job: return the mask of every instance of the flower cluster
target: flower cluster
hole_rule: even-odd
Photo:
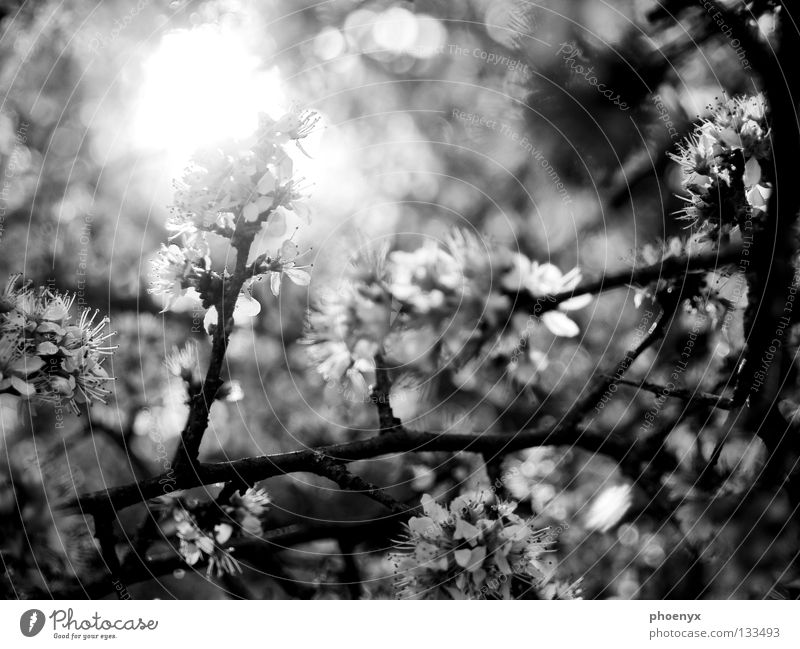
[[[75,321],[71,312],[75,297],[43,287],[35,288],[28,283],[20,283],[20,275],[12,275],[0,297],[0,393],[7,393],[36,402],[49,402],[57,405],[66,402],[75,413],[79,411],[78,405],[103,400],[109,392],[106,386],[110,378],[102,366],[105,356],[114,351],[107,341],[113,334],[106,331],[108,318],[97,319],[97,312],[85,308]]]
[[[177,299],[184,296],[191,289],[201,291],[211,264],[208,254],[208,243],[203,239],[197,239],[190,244],[180,246],[176,244],[162,245],[156,257],[152,262],[153,280],[149,293],[163,295],[165,299],[165,311],[169,309]]]
[[[531,336],[532,324],[523,322],[516,327],[512,318],[513,298],[518,292],[541,297],[575,289],[582,277],[578,268],[563,274],[554,264],[533,262],[523,255],[485,242],[469,232],[453,231],[442,245],[430,242],[413,251],[371,251],[358,257],[345,285],[320,296],[316,308],[309,316],[307,341],[311,359],[326,381],[337,382],[346,378],[360,390],[367,384],[374,369],[374,358],[379,352],[399,358],[405,345],[415,336],[426,336],[431,342],[425,346],[434,352],[436,363],[443,365],[455,359],[466,362],[478,355],[486,344],[498,346],[488,331],[496,331],[509,324],[514,330],[509,336],[516,341]],[[591,300],[590,296],[577,296],[534,318],[555,336],[570,337],[578,335],[579,327],[565,313],[585,306]]]
[[[179,541],[179,551],[188,565],[193,566],[205,559],[207,563],[207,574],[221,576],[225,574],[235,574],[241,572],[241,567],[236,559],[232,556],[231,549],[226,549],[217,544],[226,543],[225,533],[209,532],[201,528],[192,514],[185,509],[177,508],[173,512],[173,516]]]
[[[240,215],[247,223],[268,222],[270,216],[279,209],[298,212],[305,216],[305,208],[300,202],[302,181],[294,177],[294,164],[287,145],[309,135],[318,121],[318,115],[308,111],[293,111],[276,120],[262,114],[257,130],[248,139],[228,142],[224,147],[197,152],[177,189],[174,216],[168,226],[173,231],[193,235],[199,232],[210,232],[230,236]]]
[[[234,494],[225,505],[200,504],[194,501],[185,501],[178,496],[165,496],[160,499],[156,507],[166,514],[167,521],[173,523],[179,542],[179,551],[188,565],[193,566],[202,561],[206,561],[208,575],[234,574],[241,571],[241,567],[232,554],[233,548],[224,546],[236,537],[260,536],[262,532],[262,520],[270,501],[268,495],[263,490],[250,488],[243,494]]]
[[[671,157],[682,166],[684,188],[688,194],[684,217],[698,227],[699,231],[715,241],[720,234],[727,235],[735,226],[744,229],[746,222],[763,220],[771,188],[771,178],[769,130],[766,102],[762,94],[757,96],[729,99],[713,109],[711,117],[698,126],[694,133],[683,145],[678,154]]]
[[[268,275],[273,294],[277,295],[283,275],[301,285],[307,285],[311,277],[296,264],[297,247],[286,234],[289,214],[307,221],[309,212],[301,200],[304,195],[302,179],[295,177],[291,146],[303,152],[299,141],[311,133],[319,117],[310,111],[292,111],[277,120],[261,114],[258,129],[248,139],[225,142],[221,147],[197,152],[176,189],[176,201],[167,228],[173,232],[171,245],[163,246],[153,263],[153,281],[149,292],[164,296],[165,309],[172,307],[177,299],[192,291],[198,293],[206,309],[221,303],[221,287],[229,277],[225,271],[221,273],[212,271],[207,237],[211,235],[231,240],[239,255],[259,255],[252,265],[239,297],[240,301],[250,301],[248,283]],[[270,255],[253,249],[256,241],[278,251]],[[259,312],[250,305],[236,314],[249,317]]]
[[[549,579],[548,566],[542,556],[549,551],[550,540],[547,529],[535,530],[531,521],[514,514],[515,503],[502,503],[488,508],[484,503],[461,496],[454,499],[446,510],[426,494],[421,499],[424,516],[412,517],[407,524],[407,533],[397,552],[391,557],[396,566],[396,583],[399,597],[427,599],[509,599],[532,588],[541,595]],[[570,589],[559,588],[551,591],[554,596],[566,594]]]

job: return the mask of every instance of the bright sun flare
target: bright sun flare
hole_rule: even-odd
[[[143,84],[136,105],[132,133],[136,146],[164,151],[174,163],[183,164],[195,149],[226,138],[246,136],[256,128],[258,112],[277,113],[286,105],[277,71],[259,70],[258,59],[246,50],[241,38],[231,33],[224,33],[210,26],[172,32],[164,36],[160,44],[145,63]]]

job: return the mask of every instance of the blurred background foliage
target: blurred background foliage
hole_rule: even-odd
[[[681,232],[678,171],[665,154],[676,145],[653,98],[659,96],[677,133],[683,137],[715,97],[749,91],[749,80],[724,37],[688,23],[653,26],[646,17],[656,4],[642,0],[576,1],[469,0],[365,1],[108,1],[3,3],[0,29],[0,175],[2,179],[1,270],[77,292],[80,302],[109,314],[119,347],[109,368],[116,378],[113,399],[86,415],[59,420],[46,408],[20,410],[3,401],[0,509],[1,590],[7,597],[27,596],[70,574],[89,581],[102,572],[88,521],[54,513],[53,503],[72,494],[158,474],[174,451],[186,412],[184,387],[163,366],[168,351],[194,337],[207,355],[201,312],[165,313],[147,292],[150,261],[163,240],[173,184],[193,150],[248,130],[258,109],[273,111],[293,101],[323,114],[322,132],[310,143],[302,171],[313,187],[311,222],[295,238],[314,270],[310,295],[342,281],[350,259],[364,246],[387,240],[410,249],[457,226],[566,269],[578,264],[588,277],[627,268],[640,245]],[[681,462],[689,466],[716,441],[699,433],[718,422],[719,413],[666,401],[657,424],[671,429],[667,445],[679,462],[661,487],[682,497],[676,511],[664,512],[610,460],[574,449],[542,447],[505,458],[509,493],[545,525],[562,526],[553,560],[563,579],[582,578],[585,597],[623,598],[787,596],[797,535],[785,498],[778,490],[750,489],[761,451],[756,442],[734,439],[725,447],[723,488],[703,493],[681,482]],[[311,371],[300,340],[310,296],[306,289],[287,284],[278,302],[258,287],[262,315],[233,334],[225,372],[244,388],[241,401],[216,403],[201,451],[202,460],[217,461],[355,439],[376,423],[374,406],[351,399]],[[577,316],[583,336],[536,341],[550,363],[514,384],[457,386],[452,376],[419,391],[412,376],[395,386],[395,412],[416,429],[508,432],[558,416],[589,376],[621,359],[644,315],[633,306],[633,290],[606,294]],[[326,540],[267,552],[276,558],[248,564],[239,589],[188,569],[130,589],[136,597],[227,597],[348,597],[347,575],[360,574],[367,597],[391,597],[385,551],[397,529],[383,529],[345,545]],[[357,471],[406,502],[425,492],[448,497],[488,489],[489,479],[480,456],[430,453],[360,462]],[[323,521],[367,521],[382,515],[379,505],[313,476],[298,474],[265,483],[273,501],[267,527]],[[723,332],[704,321],[702,341],[684,384],[713,391],[740,332],[735,323]],[[621,436],[633,436],[656,397],[620,388],[592,424]],[[693,321],[688,313],[634,367],[629,378],[668,375]],[[570,69],[561,45],[567,41],[630,108],[621,110]],[[122,511],[123,533],[133,534],[143,510]],[[771,38],[772,18],[765,6],[759,25],[765,38]],[[220,264],[228,251],[214,250]]]

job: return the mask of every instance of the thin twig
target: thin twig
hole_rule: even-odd
[[[122,570],[116,550],[116,545],[113,528],[113,522],[114,512],[94,513],[95,534],[100,546],[101,555],[110,573],[110,579],[113,587],[120,599],[130,599],[130,595],[122,579]]]
[[[390,400],[390,394],[392,385],[388,370],[385,364],[385,360],[381,354],[375,355],[375,371],[376,381],[371,390],[371,397],[376,406],[379,417],[379,430],[382,435],[399,429],[403,423],[394,415]]]
[[[559,427],[566,430],[576,427],[586,416],[589,410],[595,407],[603,397],[603,395],[619,382],[631,366],[643,353],[663,336],[667,327],[680,303],[680,295],[676,292],[662,302],[662,312],[658,319],[651,327],[644,339],[635,347],[627,351],[624,357],[617,363],[615,371],[611,375],[601,374],[587,394],[576,403],[564,417]]]
[[[716,270],[739,261],[741,256],[741,245],[729,245],[722,249],[693,256],[668,257],[660,262],[651,265],[607,275],[595,280],[584,281],[572,290],[541,296],[534,296],[527,291],[509,292],[508,296],[513,299],[515,310],[527,311],[535,315],[539,315],[551,310],[557,309],[560,304],[574,297],[586,294],[599,294],[619,287],[636,285],[645,286],[655,281],[672,279],[694,273]]]
[[[315,472],[335,482],[344,490],[361,493],[379,503],[395,513],[404,513],[408,511],[407,507],[396,500],[382,489],[349,472],[342,462],[336,461],[329,457],[319,454],[314,456]]]
[[[212,336],[212,346],[208,369],[200,391],[192,395],[189,402],[190,410],[185,426],[181,434],[181,442],[174,463],[176,471],[186,470],[196,462],[203,436],[208,425],[210,409],[223,382],[221,375],[224,359],[230,335],[233,328],[233,314],[239,294],[247,278],[247,259],[253,235],[234,237],[232,244],[236,251],[235,269],[231,277],[223,280],[223,295],[218,308],[218,321]]]
[[[660,396],[664,395],[692,403],[694,405],[704,405],[725,410],[730,410],[733,406],[732,399],[704,392],[698,392],[687,389],[670,389],[665,386],[645,381],[639,382],[623,379],[616,380],[617,384],[631,387],[650,392]],[[614,377],[606,376],[610,379]]]

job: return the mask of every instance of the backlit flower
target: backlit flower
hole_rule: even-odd
[[[107,331],[108,318],[97,319],[97,312],[84,308],[76,322],[72,320],[73,295],[59,293],[46,288],[34,288],[28,283],[16,289],[16,276],[4,292],[5,310],[0,315],[0,391],[34,401],[56,403],[66,402],[74,411],[78,412],[78,404],[104,400],[108,393],[107,384],[110,379],[102,365],[104,358],[115,349],[107,343],[113,333]]]
[[[481,502],[464,497],[455,498],[446,510],[427,495],[421,499],[424,515],[410,518],[406,527],[406,535],[397,552],[392,557],[396,565],[396,580],[399,593],[403,598],[437,599],[512,599],[517,589],[542,588],[550,578],[543,555],[549,552],[550,540],[547,529],[535,530],[531,519],[524,519],[513,513],[515,504],[503,503],[490,507]]]

